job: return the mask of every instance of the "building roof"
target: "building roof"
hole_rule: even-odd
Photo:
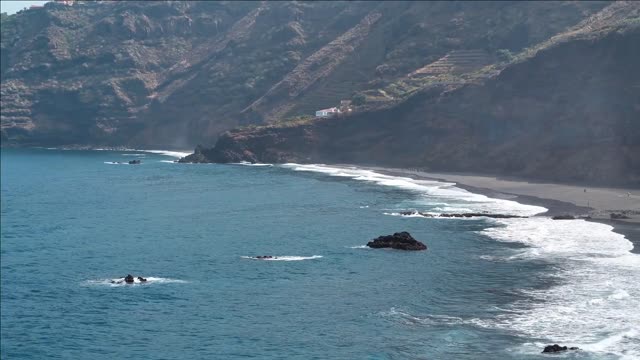
[[[330,108],[325,109],[317,110],[317,112],[336,112],[340,110],[335,107]]]

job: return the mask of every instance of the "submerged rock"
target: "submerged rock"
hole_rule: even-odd
[[[577,347],[573,347],[561,346],[557,344],[553,344],[555,345],[550,345],[546,346],[542,352],[543,353],[553,353],[565,351],[570,350],[579,350],[579,348]]]
[[[131,160],[127,163],[130,164],[141,164],[141,160]]]
[[[427,246],[413,238],[408,232],[399,232],[392,235],[381,236],[367,243],[367,246],[371,248],[390,248],[404,250],[426,250]]]

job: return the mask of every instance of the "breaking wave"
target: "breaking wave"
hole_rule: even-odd
[[[582,220],[555,221],[547,218],[530,218],[526,219],[505,219],[495,220],[497,226],[480,232],[499,241],[521,243],[527,245],[525,249],[514,250],[515,255],[501,260],[508,261],[542,260],[553,263],[559,270],[557,276],[561,283],[549,289],[525,291],[528,299],[515,302],[511,307],[513,314],[498,317],[494,326],[553,342],[569,344],[588,351],[623,357],[640,358],[640,281],[640,255],[631,253],[634,245],[622,235],[613,232],[611,226]],[[489,256],[485,260],[496,260]]]
[[[273,164],[265,163],[253,163],[245,161],[241,161],[242,162],[235,163],[230,163],[233,165],[254,166],[257,167],[270,167],[274,166]]]
[[[568,344],[596,354],[624,358],[640,358],[640,259],[640,255],[631,253],[634,245],[622,235],[613,232],[613,226],[582,220],[555,221],[544,217],[529,218],[497,219],[483,218],[489,228],[479,232],[498,241],[524,244],[527,248],[513,249],[508,256],[485,255],[478,257],[482,261],[520,261],[543,260],[558,269],[559,284],[544,290],[519,289],[525,296],[504,309],[504,313],[493,319],[463,319],[446,316],[414,316],[404,311],[393,308],[381,315],[400,319],[405,322],[418,324],[445,323],[453,325],[462,323],[487,328],[498,328],[542,341],[525,344],[517,351],[539,354],[542,345],[550,343]],[[509,200],[491,198],[456,187],[454,183],[391,176],[353,167],[335,167],[323,165],[304,165],[289,163],[281,166],[296,171],[314,172],[402,189],[417,193],[429,213],[456,212],[484,212],[526,216],[532,216],[547,211],[542,207],[522,204]],[[390,210],[384,214],[397,216],[420,217],[418,213],[402,216],[399,211]]]
[[[149,153],[164,155],[172,157],[180,158],[185,157],[191,154],[192,152],[177,151],[159,150],[136,150],[139,151]]]
[[[360,181],[370,182],[378,185],[392,187],[413,192],[419,195],[421,203],[426,206],[432,206],[436,204],[446,204],[450,208],[473,210],[473,212],[486,212],[525,216],[530,216],[541,213],[548,209],[542,207],[522,204],[509,200],[490,198],[480,194],[473,193],[455,186],[455,183],[444,182],[433,180],[416,180],[411,178],[394,176],[381,174],[374,171],[350,167],[338,167],[323,165],[307,165],[288,163],[280,166],[296,171],[300,171],[321,173],[336,177],[345,177]]]

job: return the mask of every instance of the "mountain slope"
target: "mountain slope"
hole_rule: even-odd
[[[214,148],[201,150],[184,161],[333,162],[419,167],[443,171],[463,171],[520,176],[558,181],[640,186],[640,68],[640,5],[632,2],[615,3],[570,29],[520,53],[515,60],[502,68],[490,69],[488,77],[466,82],[434,83],[399,103],[386,109],[300,124],[234,130],[221,137]]]
[[[392,106],[435,81],[458,81],[465,71],[475,71],[473,66],[441,71],[438,78],[412,79],[409,74],[452,53],[482,53],[485,58],[477,63],[483,65],[499,60],[497,55],[510,52],[516,53],[561,33],[611,4],[605,2],[228,2],[117,1],[113,2],[86,2],[72,7],[49,3],[44,8],[29,10],[2,19],[1,122],[3,145],[109,145],[186,147],[198,143],[213,143],[220,132],[239,125],[273,123],[335,105],[357,93],[364,94],[368,102],[359,111]]]

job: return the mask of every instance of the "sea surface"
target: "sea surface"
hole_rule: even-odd
[[[640,255],[630,253],[633,244],[606,225],[579,220],[555,221],[540,216],[520,219],[438,219],[398,215],[404,209],[430,212],[485,211],[532,216],[546,209],[473,194],[447,183],[386,176],[362,169],[312,165],[227,164],[175,164],[176,153],[129,151],[67,151],[51,149],[1,149],[1,359],[549,359],[540,353],[544,345],[558,343],[583,349],[552,357],[574,359],[636,359],[640,357]],[[408,252],[364,247],[373,237],[405,230],[429,246],[426,252]],[[146,284],[111,284],[128,274],[149,278]],[[278,257],[267,261],[251,258],[260,254]],[[132,159],[142,159],[141,165],[121,164]]]

